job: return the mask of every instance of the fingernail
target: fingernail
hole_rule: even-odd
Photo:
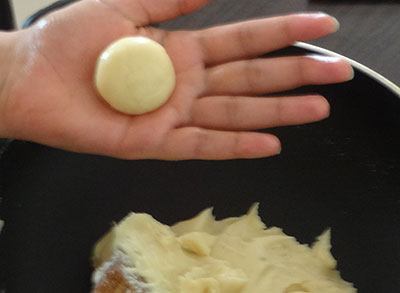
[[[328,63],[335,63],[340,61],[344,59],[339,57],[333,56],[329,56],[317,54],[308,54],[307,57],[321,62]]]
[[[340,24],[338,20],[334,17],[326,13],[322,12],[312,12],[310,13],[303,13],[303,15],[307,17],[318,18],[327,18],[329,17],[333,23],[334,24],[334,28],[332,32],[333,33],[338,31],[340,27]]]
[[[348,61],[344,58],[339,57],[335,56],[329,56],[317,54],[309,54],[305,56],[320,62],[329,63],[344,62],[346,63],[348,67],[349,73],[347,80],[351,80],[354,78],[355,74],[354,69]]]
[[[335,17],[331,16],[330,16],[333,22],[334,22],[335,28],[333,32],[337,32],[338,31],[340,27],[340,23],[339,22]]]
[[[276,141],[278,148],[276,155],[277,153],[277,155],[281,154],[282,150],[282,145],[280,140],[278,139],[280,138],[276,138],[277,142]]]
[[[331,16],[326,13],[322,12],[305,12],[300,14],[304,15],[303,16],[315,18],[322,18],[329,17]]]
[[[355,73],[354,68],[349,64],[350,69],[349,78],[348,80],[350,80],[354,79]]]
[[[282,148],[281,142],[280,142],[279,138],[273,136],[275,145],[274,148],[271,144],[271,139],[269,142],[269,148],[273,147],[274,149],[275,147],[275,155],[277,155],[281,154]]]

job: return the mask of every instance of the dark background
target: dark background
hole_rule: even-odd
[[[10,5],[8,1],[9,0],[0,0],[0,29],[3,30],[10,30],[14,28],[14,22],[12,13]]]

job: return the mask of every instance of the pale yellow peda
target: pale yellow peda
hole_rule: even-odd
[[[169,98],[175,86],[175,72],[171,60],[163,47],[156,42],[144,37],[128,37],[117,40],[107,47],[100,56],[98,60],[95,75],[95,84],[98,91],[105,101],[118,111],[128,114],[143,114],[154,110],[162,106]]]

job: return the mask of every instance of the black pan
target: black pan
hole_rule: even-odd
[[[281,155],[271,158],[253,160],[164,162],[147,160],[139,161],[126,161],[103,157],[71,153],[27,142],[15,141],[10,144],[0,160],[1,197],[0,218],[6,221],[0,237],[0,292],[89,292],[91,268],[89,261],[92,245],[110,226],[113,221],[118,221],[130,211],[149,213],[162,222],[169,224],[193,216],[203,208],[214,206],[218,218],[243,214],[252,203],[261,202],[260,214],[268,226],[280,226],[288,234],[296,236],[301,242],[309,243],[327,227],[332,227],[333,254],[337,258],[343,278],[353,282],[361,293],[399,293],[400,283],[400,95],[396,87],[356,69],[355,79],[345,84],[303,88],[296,92],[318,92],[324,94],[331,103],[332,113],[330,118],[322,122],[306,125],[268,130],[280,136],[284,147]],[[280,54],[309,52],[309,48],[293,48]]]

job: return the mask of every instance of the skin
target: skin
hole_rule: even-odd
[[[2,33],[0,37],[0,55],[2,67],[0,71],[0,136],[28,140],[72,151],[98,154],[128,159],[142,159],[147,158],[168,160],[254,158],[269,156],[280,153],[281,147],[278,138],[273,135],[251,131],[256,129],[313,122],[329,116],[329,104],[322,96],[274,97],[262,98],[257,96],[290,89],[309,84],[323,84],[343,82],[352,78],[353,70],[343,59],[315,58],[311,56],[258,59],[254,57],[289,45],[297,41],[307,41],[335,32],[339,26],[334,19],[324,14],[301,14],[254,20],[196,31],[182,31],[166,32],[147,25],[175,18],[196,10],[210,0],[163,0],[163,6],[156,0],[84,0],[47,16],[28,29],[10,33]],[[177,82],[175,90],[166,104],[154,112],[137,116],[130,116],[115,111],[100,98],[94,87],[93,79],[96,60],[103,49],[119,37],[141,35],[152,39],[163,45],[171,58],[176,72]]]

